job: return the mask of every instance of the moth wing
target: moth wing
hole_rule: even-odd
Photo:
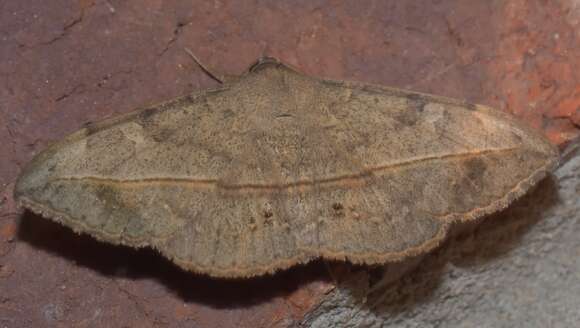
[[[321,257],[370,264],[394,261],[430,250],[442,240],[451,221],[473,219],[500,209],[525,192],[551,169],[557,161],[557,151],[542,136],[506,115],[483,106],[471,105],[455,100],[370,85],[312,79],[279,64],[267,64],[229,87],[186,97],[84,128],[44,151],[28,165],[16,186],[16,198],[24,205],[72,228],[108,242],[138,247],[152,246],[185,269],[225,277],[244,277],[263,274]]]

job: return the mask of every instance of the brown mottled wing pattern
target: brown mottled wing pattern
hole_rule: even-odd
[[[150,245],[185,269],[225,277],[247,277],[271,272],[320,257],[369,264],[398,260],[430,250],[444,238],[450,221],[473,219],[502,208],[525,191],[555,165],[558,153],[543,137],[504,114],[485,107],[433,96],[362,84],[321,80],[302,75],[279,63],[265,62],[232,85],[186,97],[84,128],[44,151],[31,162],[17,183],[16,197],[24,205],[72,228],[108,242],[139,247]]]

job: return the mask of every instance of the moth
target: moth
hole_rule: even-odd
[[[505,113],[487,107],[458,100],[363,83],[328,80],[307,76],[273,58],[263,58],[238,80],[210,90],[201,91],[82,128],[38,154],[24,169],[15,186],[15,199],[23,207],[101,241],[133,247],[152,247],[183,269],[216,277],[235,278],[263,275],[321,258],[371,265],[397,261],[433,250],[444,239],[452,222],[473,220],[506,207],[551,171],[558,161],[558,150],[539,133]]]

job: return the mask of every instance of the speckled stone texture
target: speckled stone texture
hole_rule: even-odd
[[[556,143],[564,146],[580,134],[580,2],[576,0],[524,0],[502,1],[458,0],[436,1],[309,1],[199,1],[1,0],[0,5],[0,245],[0,327],[254,327],[331,326],[335,322],[350,322],[353,326],[394,325],[439,326],[477,324],[483,326],[573,326],[577,321],[579,275],[578,256],[578,205],[572,201],[579,194],[574,161],[508,212],[484,221],[480,228],[469,227],[436,253],[383,269],[365,270],[332,264],[330,276],[324,263],[315,263],[264,279],[224,282],[181,272],[151,251],[103,245],[29,213],[21,213],[15,208],[10,191],[22,165],[53,140],[61,138],[87,122],[100,120],[132,109],[216,85],[182,49],[190,47],[205,64],[224,74],[240,74],[261,55],[275,56],[310,75],[382,84],[470,100],[511,112],[543,131]],[[529,203],[531,215],[521,216]],[[354,304],[350,294],[360,298]]]

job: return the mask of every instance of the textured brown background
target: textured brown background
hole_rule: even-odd
[[[436,1],[182,1],[0,0],[0,311],[0,326],[15,327],[54,326],[58,327],[153,326],[190,327],[282,327],[298,325],[335,286],[324,265],[316,263],[267,278],[237,282],[225,282],[183,273],[149,250],[137,251],[100,244],[31,214],[18,214],[11,197],[11,189],[21,166],[46,145],[87,123],[216,84],[201,71],[182,49],[188,46],[207,65],[227,74],[240,74],[261,55],[275,56],[311,75],[383,84],[469,100],[512,112],[548,134],[552,141],[562,145],[580,134],[580,3],[575,0],[524,0],[502,1],[458,0]]]

